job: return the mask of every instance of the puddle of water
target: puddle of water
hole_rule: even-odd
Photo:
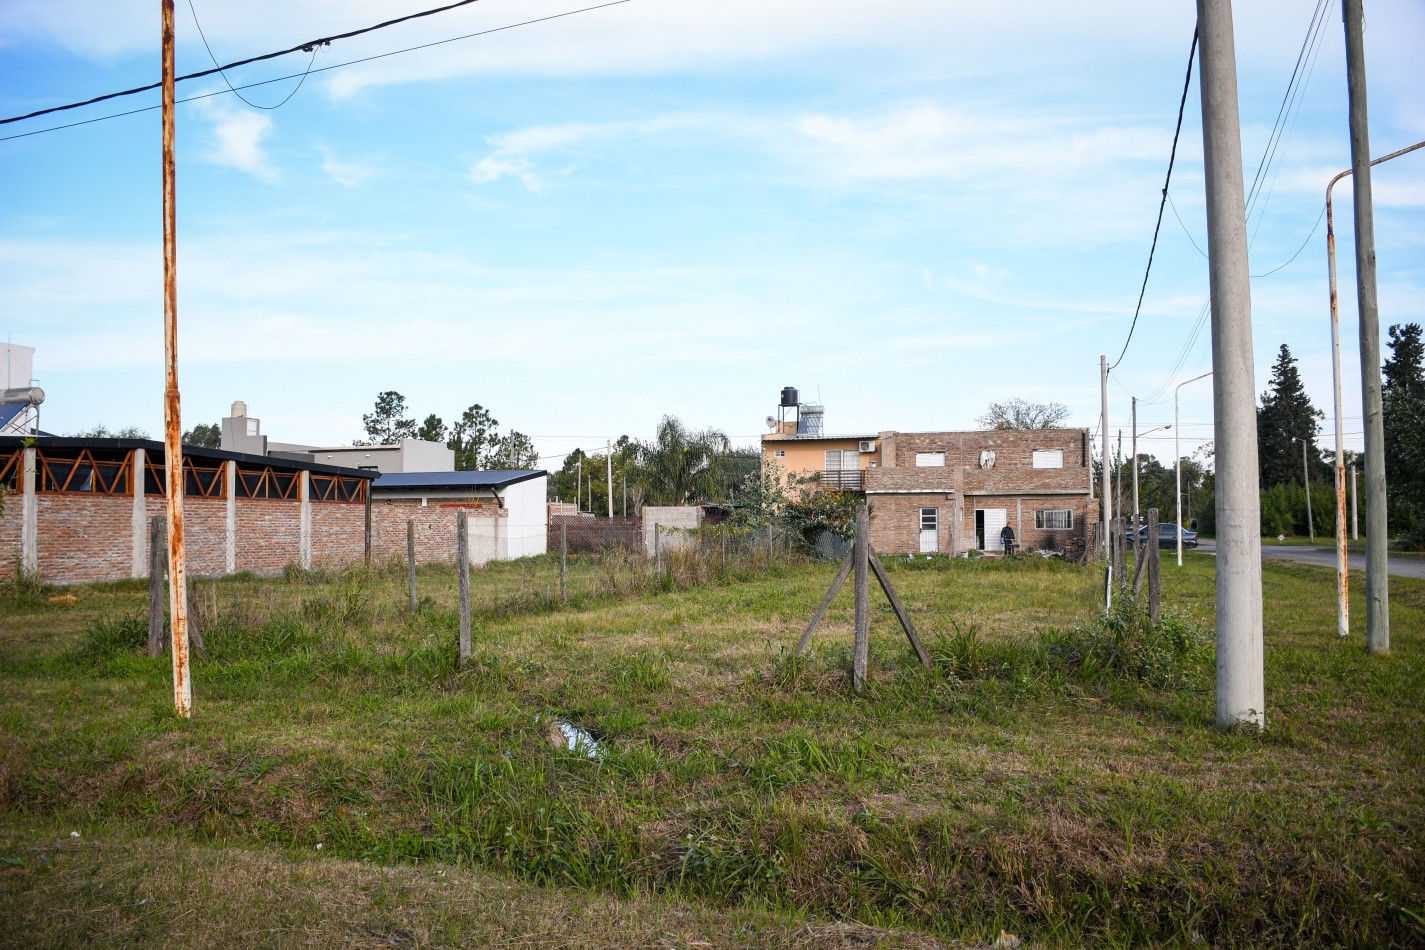
[[[553,727],[549,731],[551,742],[586,758],[597,758],[603,755],[603,747],[590,733],[575,724],[562,720],[554,720]]]

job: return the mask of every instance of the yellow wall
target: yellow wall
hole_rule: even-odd
[[[859,439],[786,440],[769,438],[763,440],[762,446],[765,459],[774,462],[785,474],[806,474],[823,471],[825,467],[825,452],[833,449],[857,451],[859,468],[865,470],[871,461],[879,458],[878,453],[859,453]],[[785,458],[774,458],[774,450],[786,450]]]

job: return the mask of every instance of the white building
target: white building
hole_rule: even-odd
[[[373,504],[407,504],[420,507],[482,507],[491,504],[503,517],[469,519],[472,560],[479,564],[488,559],[505,560],[542,554],[547,550],[548,517],[546,500],[547,472],[540,470],[498,470],[492,471],[407,472],[382,474],[372,483]]]

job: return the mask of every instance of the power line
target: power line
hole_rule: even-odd
[[[250,107],[269,111],[278,109],[289,101],[304,84],[315,60],[315,55],[322,46],[329,46],[329,43],[313,44],[311,51],[311,58],[296,87],[276,105],[265,106],[252,102],[245,97],[234,87],[220,66],[219,72],[230,91]],[[196,27],[204,46],[208,53],[211,61],[218,67],[218,62],[207,39],[197,15],[193,0],[187,0]]]
[[[1168,190],[1177,149],[1186,102],[1191,82],[1192,68],[1198,41],[1198,31],[1195,26],[1172,146],[1169,162],[1147,265],[1138,300],[1128,334],[1119,356],[1108,370],[1113,371],[1121,362],[1131,341],[1146,290],[1168,194]]]
[[[288,49],[268,53],[240,60],[221,66],[177,77],[175,83],[207,76],[254,63],[282,57],[299,51],[312,52],[318,45],[329,45],[334,41],[350,38],[416,19],[429,16],[472,4],[479,0],[458,0],[448,5],[423,11],[387,21],[371,26],[299,44]],[[157,89],[162,85],[162,81],[144,86],[98,96],[87,100],[35,111],[24,115],[0,119],[0,124],[5,124]]]
[[[607,2],[560,13],[536,18],[364,57],[315,69],[237,86],[234,91],[248,89],[279,82],[309,74],[315,74],[460,41],[623,4],[632,0],[611,0]],[[159,104],[51,127],[0,137],[0,142],[72,128],[159,109]],[[86,102],[2,120],[1,124],[104,100],[130,93],[116,93]],[[186,97],[176,101],[185,103],[227,94],[224,90]],[[215,70],[208,71],[180,78],[194,78],[212,74]],[[141,92],[153,86],[129,91]]]

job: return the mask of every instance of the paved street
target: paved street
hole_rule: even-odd
[[[1288,560],[1331,568],[1336,567],[1336,555],[1333,547],[1311,547],[1263,543],[1262,554],[1264,560]],[[1425,579],[1425,558],[1394,555],[1388,558],[1388,572],[1393,575]],[[1351,570],[1365,571],[1365,554],[1352,551],[1348,562]],[[1213,540],[1202,539],[1198,550],[1213,554],[1215,549]],[[1165,550],[1164,555],[1171,555],[1173,551]]]

